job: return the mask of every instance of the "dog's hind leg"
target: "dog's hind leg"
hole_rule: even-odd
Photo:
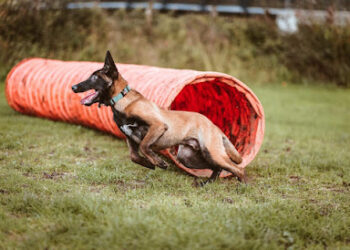
[[[199,184],[201,187],[207,184],[208,183],[214,182],[219,176],[222,171],[222,169],[214,169],[210,177],[206,180],[204,182],[200,182],[200,184]]]
[[[127,141],[126,139],[130,152],[130,156],[132,161],[147,168],[154,170],[155,168],[155,166],[147,159],[141,156],[140,156],[138,151],[139,149],[139,145],[135,142],[127,138]]]
[[[188,142],[187,140],[187,145],[179,145],[177,156],[177,160],[178,160],[184,165],[189,168],[196,169],[212,169],[213,171],[210,177],[206,180],[197,184],[196,182],[196,185],[203,186],[208,183],[213,182],[216,180],[222,171],[222,169],[216,167],[211,163],[204,158],[199,149],[199,145],[197,141],[195,140],[189,140]]]
[[[238,167],[229,157],[226,153],[224,148],[220,150],[213,150],[209,150],[203,147],[202,152],[203,156],[206,160],[212,164],[217,167],[225,170],[228,171],[233,174],[237,177],[239,181],[241,181],[245,182],[245,176],[244,169]]]
[[[200,151],[196,150],[192,147],[188,145],[179,145],[177,155],[177,160],[181,162],[182,164],[188,168],[195,169],[211,169],[212,165],[207,162],[203,157]]]
[[[228,139],[226,136],[223,136],[222,141],[223,139],[223,144],[225,148],[226,152],[230,158],[234,163],[240,164],[242,162],[242,158],[239,153],[236,149]]]
[[[232,161],[228,154],[223,142],[221,130],[219,134],[202,134],[202,140],[199,141],[200,149],[203,156],[209,163],[216,167],[227,171],[233,174],[241,181],[245,181],[244,169],[239,167],[234,161]]]

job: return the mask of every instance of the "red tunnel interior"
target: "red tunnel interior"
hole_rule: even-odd
[[[206,116],[216,125],[222,130],[242,155],[248,154],[252,145],[250,142],[254,141],[256,128],[254,123],[257,117],[256,113],[245,97],[245,95],[233,87],[216,79],[215,80],[186,85],[173,101],[171,105],[171,110],[181,110],[198,112]]]

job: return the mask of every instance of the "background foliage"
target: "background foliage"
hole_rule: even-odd
[[[213,17],[206,15],[190,15],[178,16],[174,14],[155,14],[151,22],[147,22],[143,11],[120,11],[110,12],[99,9],[87,10],[66,10],[62,1],[45,2],[39,0],[35,6],[30,1],[19,4],[12,1],[2,3],[0,9],[0,76],[2,80],[11,67],[20,60],[27,57],[43,57],[68,60],[103,60],[106,49],[110,49],[120,62],[152,65],[179,68],[189,68],[201,70],[214,70],[231,74],[248,83],[309,82],[350,86],[350,26],[335,26],[331,24],[316,24],[300,25],[298,33],[288,34],[279,32],[272,20],[266,17],[259,18]]]

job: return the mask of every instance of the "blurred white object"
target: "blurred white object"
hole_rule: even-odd
[[[276,23],[278,27],[281,31],[290,33],[297,32],[298,30],[298,20],[296,16],[296,14],[294,10],[282,10],[284,11],[279,11],[279,12],[276,19]]]

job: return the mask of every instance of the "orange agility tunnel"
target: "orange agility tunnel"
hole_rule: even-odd
[[[193,111],[198,112],[206,116],[224,132],[243,157],[240,167],[246,167],[254,158],[258,152],[263,140],[265,123],[263,107],[256,96],[246,85],[233,77],[226,74],[214,72],[203,72],[191,70],[181,70],[129,64],[117,64],[118,70],[129,83],[130,87],[135,89],[141,93],[147,98],[165,109]],[[6,80],[6,95],[8,103],[12,108],[21,113],[56,120],[79,124],[101,130],[123,138],[123,134],[119,130],[113,119],[111,108],[103,106],[99,109],[97,104],[89,107],[81,105],[80,100],[86,93],[75,94],[71,89],[72,85],[84,80],[90,76],[92,72],[102,67],[103,63],[50,60],[39,58],[32,58],[21,61],[9,73]],[[168,157],[172,159],[178,167],[195,176],[207,176],[211,175],[211,170],[195,169],[190,169],[176,161],[176,157],[168,153]],[[223,170],[221,177],[225,177],[231,174]]]

